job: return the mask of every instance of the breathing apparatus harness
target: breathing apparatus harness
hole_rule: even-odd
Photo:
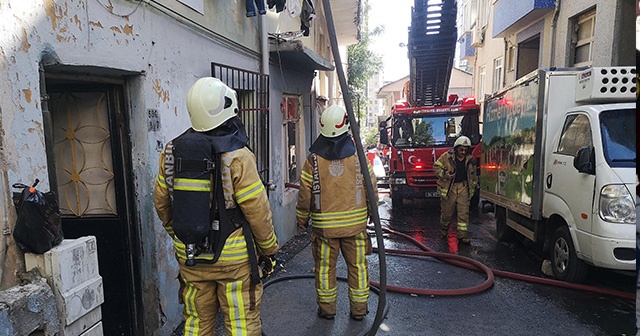
[[[200,132],[190,129],[174,139],[170,145],[174,156],[172,208],[173,214],[173,229],[177,238],[185,244],[186,266],[193,266],[199,263],[213,264],[218,261],[226,241],[232,232],[242,227],[251,266],[251,278],[252,284],[260,283],[254,240],[248,223],[239,206],[230,209],[226,209],[222,183],[221,154],[246,147],[247,138],[243,127],[236,122],[230,122],[229,126],[235,126],[235,130],[219,135],[214,131]],[[213,185],[213,193],[210,192]]]

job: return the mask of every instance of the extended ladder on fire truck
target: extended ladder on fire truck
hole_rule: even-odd
[[[410,68],[410,82],[409,103],[415,107],[440,105],[447,101],[447,91],[452,70],[457,38],[456,21],[457,9],[455,0],[415,0],[412,10],[412,18],[408,41]]]

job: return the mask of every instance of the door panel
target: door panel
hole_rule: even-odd
[[[120,85],[85,85],[79,86],[71,84],[48,85],[47,90],[50,97],[49,104],[52,119],[53,151],[55,174],[60,207],[63,214],[62,224],[65,238],[71,239],[89,235],[95,236],[97,240],[99,270],[102,277],[105,301],[102,306],[103,328],[105,335],[135,335],[135,308],[131,232],[134,225],[129,220],[131,210],[127,203],[127,182],[125,178],[126,163],[123,157],[124,148],[121,134],[123,90]]]
[[[595,175],[580,173],[572,164],[577,151],[584,146],[593,147],[593,142],[589,118],[584,114],[574,114],[567,117],[556,149],[550,156],[548,174],[552,175],[546,179],[551,182],[548,191],[561,197],[567,204],[572,211],[573,220],[578,230],[588,233],[592,232],[592,216],[593,192],[576,192],[582,190],[594,190],[595,184]],[[584,245],[583,250],[587,250],[588,246]]]

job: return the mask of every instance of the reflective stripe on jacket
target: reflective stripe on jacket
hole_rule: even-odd
[[[257,254],[272,255],[279,249],[272,222],[272,215],[266,191],[257,172],[254,154],[247,147],[236,150],[221,154],[222,168],[222,182],[226,208],[231,209],[239,206],[249,224],[257,246]],[[160,167],[154,190],[154,204],[158,215],[164,227],[174,241],[177,256],[186,260],[185,246],[174,234],[172,226],[172,213],[171,208],[173,188],[177,185],[184,187],[194,186],[188,181],[166,181],[165,176],[171,175],[165,173],[165,169],[172,169],[166,162],[171,159],[170,142],[160,156]],[[226,241],[219,260],[216,264],[222,266],[248,262],[248,256],[246,244],[241,227],[232,233]],[[213,259],[210,254],[203,253],[195,259]],[[208,188],[212,190],[212,186],[198,185],[198,188]]]
[[[339,160],[328,160],[318,155],[312,153],[305,162],[301,175],[300,186],[296,210],[298,226],[305,226],[310,218],[314,233],[320,236],[328,238],[340,238],[353,236],[365,230],[369,214],[364,179],[357,156],[353,155]],[[367,164],[369,176],[374,184],[375,202],[377,203],[378,195],[375,176],[371,165]]]
[[[450,171],[455,171],[455,148],[442,154],[435,163],[433,168],[437,178],[438,194],[442,197],[446,198],[455,176],[449,176],[447,172]],[[471,197],[475,191],[478,181],[476,160],[470,155],[466,155],[465,160],[465,165],[467,172],[467,178],[466,180],[469,192]]]

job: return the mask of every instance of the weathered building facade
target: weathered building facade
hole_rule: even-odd
[[[468,37],[463,40],[474,50],[464,53],[463,58],[471,62],[474,76],[474,90],[479,102],[483,101],[485,95],[489,95],[538,68],[564,67],[611,66],[627,66],[635,64],[633,58],[633,40],[635,36],[630,28],[633,23],[633,2],[626,0],[558,0],[536,1],[502,0],[467,0],[462,2],[466,16],[461,34]]]
[[[63,214],[63,230],[66,239],[96,236],[99,267],[103,282],[104,302],[101,307],[104,335],[169,335],[181,320],[182,307],[178,302],[177,266],[171,241],[160,224],[151,201],[160,152],[165,144],[190,126],[185,99],[187,91],[198,77],[217,76],[238,92],[241,117],[246,125],[261,175],[268,188],[278,239],[283,243],[295,233],[295,190],[284,185],[296,181],[296,162],[299,167],[311,138],[317,135],[317,96],[322,95],[334,100],[338,92],[321,1],[316,3],[316,17],[312,22],[308,36],[284,33],[301,30],[301,16],[269,9],[266,14],[248,17],[244,2],[192,0],[0,0],[0,73],[2,93],[0,97],[0,218],[4,233],[0,238],[0,290],[8,290],[20,284],[19,274],[26,271],[24,257],[10,235],[17,216],[10,197],[13,183],[31,184],[35,179],[41,180],[38,189],[56,191]],[[356,35],[360,1],[356,0],[331,0],[341,21],[341,44],[354,43]],[[42,331],[47,318],[42,317],[44,322],[33,324]]]

